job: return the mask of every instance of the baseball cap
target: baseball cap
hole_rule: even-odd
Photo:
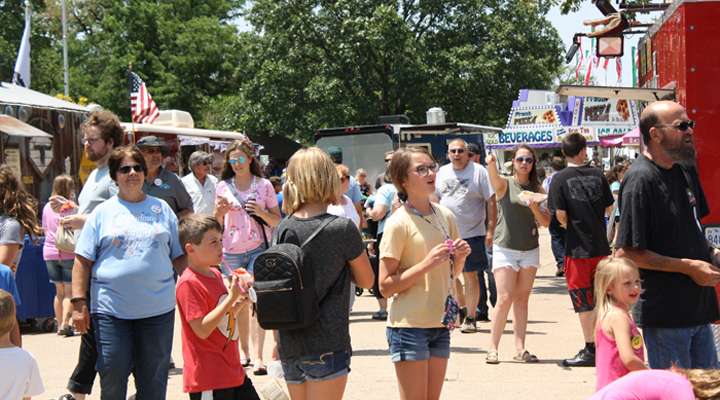
[[[156,136],[150,135],[152,136],[147,136],[143,137],[137,141],[136,145],[139,147],[165,147],[166,145],[164,141]]]

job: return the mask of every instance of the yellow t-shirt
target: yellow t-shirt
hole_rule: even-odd
[[[380,257],[399,260],[399,271],[405,270],[421,262],[431,249],[445,240],[445,231],[453,239],[460,238],[454,214],[446,207],[433,203],[436,214],[421,217],[403,207],[396,210],[386,222],[380,248]],[[436,266],[416,281],[412,287],[390,298],[388,327],[419,328],[434,328],[443,327],[442,323],[446,298],[449,292],[450,278],[450,263],[446,262],[442,265]]]

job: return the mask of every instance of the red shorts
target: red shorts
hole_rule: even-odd
[[[595,305],[594,296],[594,279],[596,268],[598,263],[608,256],[602,256],[580,259],[567,256],[564,259],[564,271],[568,289],[573,305],[575,312],[583,312],[592,311]]]

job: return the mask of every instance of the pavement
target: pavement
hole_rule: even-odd
[[[538,364],[527,364],[513,361],[514,349],[511,323],[508,324],[499,349],[500,365],[489,365],[484,362],[490,338],[490,323],[478,323],[479,333],[463,334],[456,330],[451,335],[451,355],[442,394],[442,399],[514,399],[587,399],[595,390],[595,368],[565,368],[558,364],[561,359],[572,357],[584,345],[578,320],[573,311],[563,278],[556,278],[554,261],[550,249],[549,233],[544,228],[541,232],[541,264],[530,301],[529,321],[526,347],[541,359]],[[352,400],[390,400],[399,398],[394,369],[388,354],[384,322],[371,320],[371,314],[377,309],[377,302],[366,293],[356,300],[350,319],[353,354],[350,374],[344,398]],[[64,338],[51,333],[23,333],[24,348],[34,355],[38,362],[46,391],[35,399],[56,399],[65,392],[67,380],[75,365],[80,341],[79,337]],[[177,368],[171,371],[168,383],[168,399],[188,399],[182,391],[182,361],[179,317],[176,319],[173,354]],[[270,384],[272,378],[254,376],[247,370],[257,388]],[[88,399],[99,399],[99,378],[92,394]],[[266,361],[270,359],[270,334],[268,336]],[[131,377],[128,394],[134,393]]]

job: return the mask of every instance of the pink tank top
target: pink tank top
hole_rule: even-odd
[[[630,372],[624,365],[619,355],[619,351],[615,340],[607,336],[599,323],[596,329],[596,373],[597,377],[596,390],[599,390],[610,383]],[[643,339],[634,321],[630,318],[631,328],[631,344],[635,355],[644,361],[644,356]]]

